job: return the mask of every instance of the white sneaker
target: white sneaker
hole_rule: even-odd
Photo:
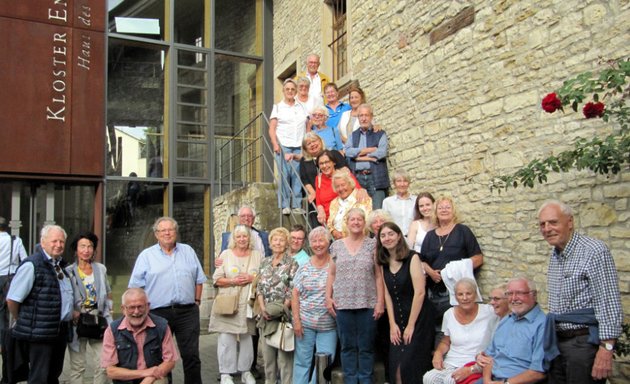
[[[246,371],[248,372],[243,372],[241,375],[241,380],[243,384],[256,384],[256,380],[253,375],[250,371]]]
[[[292,210],[294,214],[300,215],[304,215],[305,213],[305,211],[301,208],[293,208],[293,210]]]
[[[234,384],[234,382],[232,376],[228,374],[222,374],[220,384]]]
[[[287,215],[291,214],[291,209],[287,207],[282,209],[282,213],[283,215]]]

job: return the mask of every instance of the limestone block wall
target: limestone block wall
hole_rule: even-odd
[[[628,209],[630,194],[630,173],[607,178],[580,171],[552,176],[545,185],[491,193],[488,186],[493,175],[512,172],[535,157],[556,153],[567,148],[574,139],[609,132],[601,121],[584,120],[580,113],[546,114],[539,106],[543,96],[561,85],[566,78],[596,67],[599,58],[613,59],[629,55],[628,38],[630,34],[630,2],[626,0],[596,1],[563,0],[559,1],[457,1],[347,0],[350,35],[351,78],[359,81],[390,139],[389,158],[391,168],[404,167],[413,177],[412,190],[452,195],[465,222],[475,232],[486,256],[480,282],[485,289],[514,275],[524,273],[535,279],[541,290],[539,301],[546,307],[546,271],[550,250],[537,230],[536,214],[539,205],[549,197],[564,200],[575,209],[578,230],[606,241],[613,252],[619,273],[625,311],[630,315],[630,213]],[[274,68],[276,74],[281,72],[286,58],[298,52],[302,58],[310,51],[323,53],[327,47],[320,37],[324,3],[320,0],[290,1],[274,1]],[[429,36],[432,31],[452,19],[467,6],[474,6],[474,22],[431,46]],[[321,70],[331,74],[331,68],[324,66]]]

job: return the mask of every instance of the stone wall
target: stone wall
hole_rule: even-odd
[[[499,193],[490,191],[488,185],[493,175],[511,173],[535,157],[556,153],[569,147],[575,138],[606,134],[608,128],[600,121],[584,120],[579,112],[545,114],[539,106],[543,96],[561,85],[566,78],[596,67],[599,58],[613,59],[627,56],[630,27],[630,1],[445,1],[347,0],[350,23],[350,53],[352,80],[359,80],[375,110],[375,115],[390,137],[390,168],[403,167],[413,176],[412,190],[453,195],[464,220],[475,232],[485,254],[480,283],[484,289],[515,274],[528,274],[541,287],[540,302],[546,307],[546,270],[550,251],[537,229],[536,210],[545,199],[554,198],[564,200],[575,209],[578,230],[603,240],[611,247],[618,268],[625,312],[630,315],[630,216],[628,205],[630,194],[630,173],[607,178],[586,172],[551,175],[548,184]],[[325,3],[318,0],[296,2],[274,0],[274,73],[281,73],[284,58],[291,52],[322,52],[320,20]],[[452,19],[467,6],[474,7],[474,22],[431,46],[429,34]],[[330,74],[332,68],[323,66],[322,70]]]

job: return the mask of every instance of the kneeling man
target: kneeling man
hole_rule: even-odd
[[[129,288],[122,296],[122,309],[124,317],[111,323],[104,335],[103,346],[101,357],[101,366],[106,369],[107,375],[115,383],[130,383],[137,384],[166,383],[165,377],[175,366],[178,356],[171,332],[166,320],[158,316],[149,314],[149,304],[147,296],[142,288]]]

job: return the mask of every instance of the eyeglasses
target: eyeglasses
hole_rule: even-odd
[[[487,299],[489,302],[498,301],[506,299],[506,297],[492,296],[488,297],[487,298]]]
[[[503,295],[507,298],[514,296],[519,297],[524,297],[536,291],[506,291]]]
[[[63,280],[64,276],[64,274],[59,265],[54,265],[55,270],[57,274],[57,276],[59,280]]]
[[[321,161],[319,162],[319,166],[320,166],[332,163],[332,161],[330,160],[326,160],[328,161]]]
[[[238,216],[241,218],[252,218],[255,216],[252,214],[242,214]]]
[[[318,118],[323,117],[326,115],[322,113],[315,113],[310,115],[313,117],[317,117]]]
[[[125,309],[130,312],[133,312],[137,310],[142,312],[143,311],[146,309],[146,305],[138,305],[134,306],[125,306]]]
[[[450,206],[438,206],[437,209],[438,210],[446,211],[451,210],[452,210],[452,207]]]
[[[305,240],[305,238],[301,237],[295,237],[291,236],[291,241],[299,241],[301,242]]]
[[[156,232],[161,233],[169,233],[174,232],[177,230],[174,228],[165,228],[167,229],[162,229],[156,230]]]

